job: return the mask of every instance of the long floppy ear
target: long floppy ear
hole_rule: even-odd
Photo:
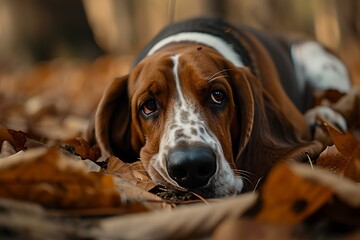
[[[233,144],[236,140],[236,144],[234,144],[236,151],[235,160],[238,159],[241,154],[244,150],[248,143],[253,129],[255,114],[255,100],[253,94],[253,90],[249,82],[249,77],[252,78],[250,75],[251,74],[247,68],[242,69],[237,69],[235,73],[232,73],[233,85],[235,102],[237,115],[232,125],[232,132]]]
[[[272,166],[279,161],[286,160],[302,161],[307,159],[305,152],[311,156],[315,156],[320,153],[322,147],[315,143],[304,142],[299,135],[293,125],[283,113],[273,99],[262,86],[259,80],[246,68],[241,68],[231,71],[233,92],[237,115],[234,119],[232,125],[232,139],[235,163],[238,169],[248,171],[254,175],[250,177],[253,185],[245,186],[246,191],[252,189],[256,184],[259,179],[266,176]]]
[[[131,117],[131,107],[128,92],[128,75],[118,78],[116,78],[104,93],[102,98],[98,106],[95,117],[95,131],[96,139],[102,150],[109,155],[115,155],[126,162],[131,162],[136,161],[140,150],[138,146],[134,146],[132,138],[137,136],[132,134]]]

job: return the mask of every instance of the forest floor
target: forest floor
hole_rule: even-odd
[[[132,57],[118,57],[104,56],[93,62],[61,59],[39,64],[29,69],[0,73],[0,236],[9,238],[60,239],[70,237],[78,238],[121,239],[166,239],[195,238],[236,239],[243,237],[250,239],[267,239],[282,238],[295,239],[328,237],[356,239],[360,237],[360,142],[350,133],[342,133],[328,125],[324,125],[334,144],[325,149],[318,159],[310,159],[307,165],[291,164],[279,165],[272,170],[261,189],[235,197],[220,199],[205,199],[191,192],[173,192],[162,188],[151,181],[140,163],[128,164],[113,156],[102,156],[99,148],[88,143],[84,137],[84,133],[103,91],[113,78],[124,75],[129,68]]]

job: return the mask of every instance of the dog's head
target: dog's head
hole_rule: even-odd
[[[206,197],[218,197],[232,195],[243,190],[244,181],[237,169],[245,167],[252,172],[259,155],[253,151],[264,146],[263,142],[273,141],[277,137],[264,137],[264,141],[258,137],[263,130],[265,134],[271,135],[269,128],[279,128],[280,121],[270,127],[272,123],[265,119],[266,106],[263,102],[264,94],[257,79],[247,69],[236,67],[211,48],[194,44],[178,44],[163,49],[145,58],[133,69],[129,75],[115,80],[104,94],[97,110],[95,124],[97,142],[109,154],[113,154],[128,162],[140,160],[154,182],[169,188],[188,189]],[[271,119],[279,119],[276,109],[272,109]],[[254,150],[245,150],[252,143]],[[264,163],[259,168],[272,164]]]

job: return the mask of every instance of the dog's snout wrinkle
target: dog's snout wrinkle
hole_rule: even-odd
[[[214,152],[209,148],[204,146],[186,147],[182,146],[171,150],[168,155],[167,160],[167,166],[168,172],[170,177],[174,180],[182,187],[190,189],[194,189],[202,187],[207,185],[211,177],[215,174],[217,166],[216,165],[216,157]]]

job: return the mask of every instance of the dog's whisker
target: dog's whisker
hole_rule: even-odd
[[[224,69],[222,70],[221,70],[212,75],[209,79],[209,81],[214,77],[221,73],[225,72],[226,71],[227,71],[231,69]]]
[[[237,172],[235,173],[238,174],[241,178],[243,176],[248,178],[252,178],[251,177],[249,174]]]
[[[207,205],[209,205],[209,202],[204,198],[200,195],[194,192],[190,191],[189,190],[190,193],[194,195],[194,196],[198,198],[204,203]]]
[[[248,176],[253,175],[251,176],[255,176],[257,175],[253,173],[245,170],[237,169],[233,169],[233,171],[237,173],[241,173],[243,175]]]
[[[245,180],[247,182],[251,185],[252,185],[252,181],[247,177],[243,176],[241,176],[241,179]]]
[[[219,75],[221,76],[217,76],[209,80],[208,79],[208,83],[210,83],[217,79],[222,78],[227,78],[231,77],[228,75]]]
[[[259,178],[254,188],[253,193],[253,195],[256,191],[259,184],[263,177]]]

